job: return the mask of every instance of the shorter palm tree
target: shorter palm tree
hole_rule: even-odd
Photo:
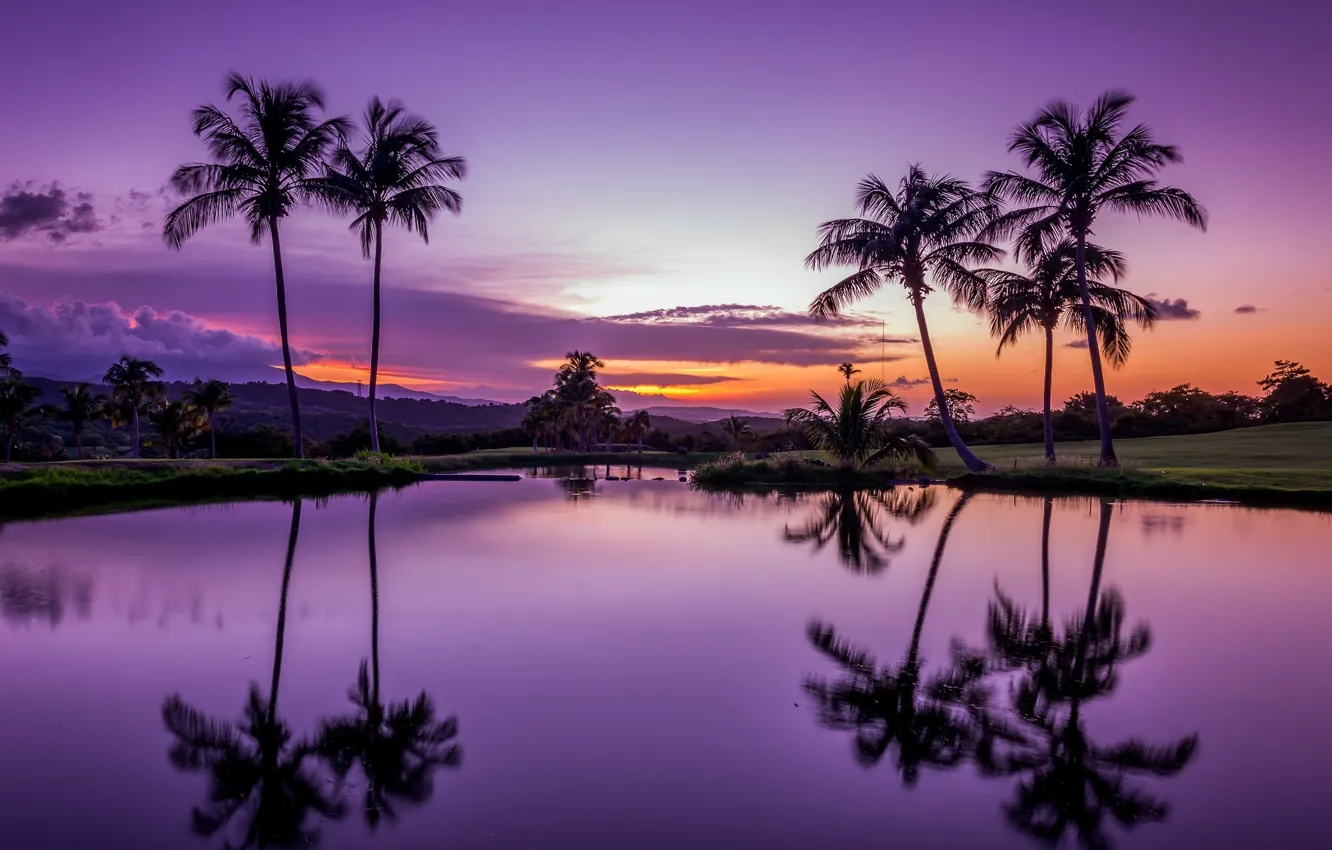
[[[836,409],[815,391],[811,393],[813,402],[809,408],[794,408],[785,412],[786,424],[800,427],[805,437],[814,447],[831,455],[845,468],[866,467],[881,460],[910,461],[924,469],[933,469],[937,460],[933,451],[915,435],[897,435],[888,427],[892,411],[904,412],[907,404],[882,382],[873,379],[845,385],[841,390]]]
[[[644,450],[643,439],[650,429],[651,425],[650,415],[647,410],[637,410],[625,422],[626,433],[630,439],[636,440],[638,452],[642,454]]]
[[[75,433],[78,460],[83,458],[83,433],[87,423],[100,418],[104,415],[104,407],[108,399],[104,394],[93,394],[88,384],[80,383],[74,389],[62,388],[60,392],[63,399],[62,404],[57,414],[59,418],[70,423]]]
[[[747,420],[737,416],[731,416],[721,421],[722,429],[732,440],[737,448],[741,446],[745,438],[753,435],[754,431],[748,424]]]
[[[856,368],[855,368],[853,363],[846,362],[839,365],[838,370],[844,377],[846,382],[849,383],[853,375],[858,374],[862,371]]]
[[[17,379],[22,377],[21,372],[13,367],[11,354],[4,351],[0,351],[0,379]],[[7,347],[9,343],[7,336],[2,332],[0,332],[0,349]]]
[[[203,380],[196,378],[192,386],[185,390],[184,397],[191,407],[203,414],[210,437],[210,456],[215,459],[217,455],[215,423],[215,414],[231,407],[235,401],[226,383],[217,379]]]
[[[173,401],[151,407],[147,416],[158,434],[171,459],[177,459],[180,455],[182,448],[199,433],[202,425],[199,413],[180,401]]]
[[[1060,325],[1086,335],[1086,311],[1083,307],[1077,267],[1077,244],[1066,239],[1053,249],[1040,255],[1033,261],[1028,275],[1002,271],[990,271],[992,298],[989,306],[991,333],[1000,338],[996,356],[1028,333],[1043,332],[1045,345],[1044,398],[1044,438],[1047,463],[1055,460],[1051,405],[1054,331]],[[1132,341],[1126,326],[1130,321],[1149,329],[1157,314],[1152,302],[1126,290],[1110,285],[1105,279],[1117,280],[1126,272],[1123,256],[1118,252],[1087,243],[1084,254],[1091,315],[1096,324],[1100,347],[1115,367],[1122,365],[1129,355]]]
[[[7,464],[11,461],[13,445],[19,433],[28,423],[42,415],[45,411],[40,407],[33,407],[34,402],[43,395],[40,389],[15,379],[0,382],[0,426],[4,427],[5,439],[4,460]]]
[[[131,457],[139,458],[141,445],[140,416],[145,403],[162,396],[165,392],[165,385],[159,380],[164,370],[154,362],[125,355],[107,371],[104,381],[113,388],[113,395],[129,415],[129,423],[132,429]]]

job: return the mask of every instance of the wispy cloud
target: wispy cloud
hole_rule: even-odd
[[[0,241],[11,241],[27,237],[40,237],[54,245],[64,244],[72,235],[96,232],[105,228],[107,223],[98,217],[92,202],[92,194],[77,191],[72,195],[57,182],[38,187],[33,183],[13,183],[0,197]]]
[[[1247,305],[1241,305],[1235,308],[1233,312],[1236,314],[1253,314],[1264,310],[1266,308],[1261,308],[1254,305],[1245,304]]]
[[[1157,310],[1157,318],[1162,321],[1181,320],[1195,320],[1201,317],[1201,311],[1190,307],[1187,300],[1183,298],[1173,299],[1167,298],[1159,299],[1155,297],[1155,293],[1148,293],[1147,299]]]
[[[879,323],[866,319],[850,316],[841,316],[817,322],[807,314],[795,312],[771,305],[720,304],[715,305],[681,306],[603,317],[605,321],[627,323],[658,324],[689,324],[736,328],[770,326],[800,326],[820,324],[831,326],[866,326]]]
[[[929,385],[932,383],[930,377],[923,377],[909,378],[903,375],[887,383],[890,387],[909,388],[920,386]],[[955,377],[942,377],[940,381],[950,383],[957,383],[959,379]]]

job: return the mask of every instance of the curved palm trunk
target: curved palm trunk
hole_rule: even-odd
[[[379,619],[379,611],[377,569],[376,523],[378,493],[371,493],[369,511],[368,534],[369,563],[372,611],[371,649],[372,659],[372,705],[379,706],[380,696],[379,635],[378,631]]]
[[[932,559],[930,569],[922,596],[914,626],[906,664],[913,669],[917,663],[920,638],[923,630],[924,621],[947,541],[954,522],[971,497],[971,493],[963,493],[948,514],[941,528]]]
[[[948,407],[929,335],[926,319],[923,308],[923,297],[913,292],[911,298],[914,307],[929,374],[935,395],[941,422],[951,444],[969,470],[974,473],[993,471],[994,467],[981,459],[967,448],[957,431]]]
[[[1041,622],[1043,630],[1049,628],[1050,589],[1049,539],[1052,515],[1053,497],[1044,498],[1042,529],[1041,551],[1042,585],[1042,617]]]
[[[1053,360],[1053,328],[1047,324],[1045,328],[1045,361],[1044,384],[1043,430],[1045,446],[1045,455],[1047,463],[1053,464],[1056,459],[1055,455],[1052,418],[1052,382]]]
[[[1110,431],[1110,418],[1099,345],[1086,275],[1085,249],[1086,245],[1085,235],[1080,234],[1077,238],[1076,251],[1076,264],[1077,276],[1088,340],[1097,405],[1097,412],[1101,443],[1101,453],[1100,464],[1106,466],[1117,466],[1118,462],[1115,454]]]
[[[372,344],[369,389],[369,418],[371,450],[376,453],[380,452],[380,442],[377,423],[376,408],[376,393],[381,327],[381,269],[382,247],[382,225],[375,223],[375,246],[373,292]]]
[[[285,373],[292,416],[294,445],[294,456],[299,459],[303,458],[303,433],[301,423],[298,398],[290,350],[286,302],[285,281],[281,253],[278,224],[276,218],[269,218],[269,226],[273,251],[276,285],[279,326]]]
[[[1101,584],[1113,503],[1103,500],[1100,504],[1100,514],[1097,540],[1094,558],[1094,563],[1088,599],[1075,659],[1074,683],[1079,682],[1085,665],[1087,648],[1090,638]]]
[[[293,503],[291,522],[283,572],[271,684],[268,711],[268,720],[271,725],[276,722],[279,686],[285,636],[285,622],[289,588],[299,530],[302,501],[298,497]]]

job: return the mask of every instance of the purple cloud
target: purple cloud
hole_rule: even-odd
[[[887,386],[901,388],[910,388],[918,386],[930,385],[932,380],[928,377],[907,378],[904,374],[889,382]],[[943,377],[940,381],[950,383],[957,383],[959,379],[955,377]]]
[[[698,324],[731,328],[769,326],[790,326],[813,325],[817,322],[807,314],[789,311],[776,306],[765,305],[722,304],[716,305],[682,306],[604,317],[609,322],[655,324]],[[839,316],[818,322],[825,325],[846,326],[879,324],[873,321],[852,316]]]
[[[1089,341],[1085,338],[1079,338],[1065,344],[1065,347],[1076,349],[1081,349],[1085,350],[1089,348]]]
[[[56,182],[36,189],[32,183],[13,183],[0,199],[0,241],[10,241],[37,234],[43,234],[52,244],[59,245],[64,243],[70,235],[96,232],[105,228],[105,223],[97,217],[90,193],[76,192],[72,200],[66,190]]]
[[[1261,311],[1266,308],[1260,308],[1254,305],[1249,305],[1247,304],[1236,307],[1233,312],[1237,314],[1252,314]]]
[[[1187,299],[1181,298],[1173,300],[1169,298],[1157,299],[1154,293],[1148,293],[1147,300],[1157,309],[1157,318],[1162,321],[1181,320],[1195,320],[1201,317],[1201,311],[1189,307]]]

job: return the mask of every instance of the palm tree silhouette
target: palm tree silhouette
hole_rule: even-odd
[[[973,751],[981,730],[966,705],[983,699],[978,689],[983,669],[977,656],[957,651],[949,666],[927,681],[922,681],[919,644],[924,622],[947,540],[955,520],[971,497],[964,493],[950,510],[940,531],[905,659],[900,666],[880,665],[866,652],[841,639],[832,627],[816,620],[807,629],[812,644],[846,671],[843,679],[833,684],[811,676],[806,680],[805,689],[816,701],[822,723],[830,728],[855,730],[855,756],[865,765],[877,765],[895,744],[897,749],[897,767],[907,787],[917,784],[921,767],[950,768],[960,765]]]
[[[125,355],[115,364],[110,367],[104,377],[104,382],[112,387],[114,397],[128,417],[132,430],[131,457],[139,458],[141,446],[140,419],[141,410],[148,401],[162,396],[165,392],[165,385],[158,380],[163,374],[163,369],[152,361]]]
[[[1097,399],[1102,464],[1116,466],[1093,300],[1088,283],[1087,239],[1101,210],[1175,218],[1205,231],[1208,214],[1190,194],[1178,188],[1159,185],[1153,176],[1164,166],[1183,160],[1177,148],[1156,143],[1148,126],[1142,123],[1121,134],[1127,111],[1136,98],[1124,91],[1111,91],[1101,95],[1085,113],[1063,100],[1054,100],[1029,121],[1018,126],[1010,138],[1009,151],[1018,153],[1035,177],[1013,172],[988,172],[985,178],[985,191],[1022,205],[998,218],[986,229],[987,236],[1018,234],[1017,257],[1032,263],[1068,238],[1075,244],[1075,268]]]
[[[83,434],[87,423],[102,418],[107,397],[103,394],[93,394],[88,384],[81,383],[72,389],[67,387],[59,390],[63,400],[57,414],[59,418],[70,423],[75,433],[78,460],[83,458]]]
[[[257,684],[251,684],[240,724],[214,720],[186,704],[178,693],[165,699],[162,710],[163,723],[174,739],[168,757],[177,771],[209,773],[208,801],[192,810],[192,830],[201,837],[212,837],[236,823],[240,843],[225,842],[227,848],[303,847],[313,845],[318,839],[318,829],[306,824],[311,812],[333,819],[343,816],[343,806],[325,792],[320,779],[306,768],[305,759],[315,754],[315,746],[303,739],[293,743],[291,731],[277,713],[288,595],[301,514],[301,500],[294,501],[283,573],[269,698],[266,702]]]
[[[651,425],[651,419],[648,410],[638,410],[631,414],[625,421],[625,428],[627,436],[631,439],[636,440],[638,453],[642,454],[644,450],[643,441],[644,436],[649,432]]]
[[[329,761],[338,777],[343,780],[358,762],[365,780],[363,803],[365,821],[374,830],[382,818],[397,819],[396,803],[422,804],[433,794],[433,773],[437,768],[458,766],[462,753],[456,742],[457,722],[454,716],[437,722],[432,699],[423,691],[413,700],[385,705],[380,696],[378,573],[375,531],[378,493],[371,493],[368,531],[372,618],[370,663],[362,659],[356,683],[348,693],[357,710],[350,716],[324,721],[318,737],[318,751]]]
[[[12,447],[18,435],[26,424],[44,413],[43,408],[32,404],[43,394],[40,389],[25,383],[20,379],[11,379],[0,381],[0,425],[4,428],[5,436],[4,463],[10,463],[12,455]]]
[[[1169,812],[1166,803],[1127,783],[1131,775],[1172,776],[1187,766],[1197,748],[1197,735],[1190,735],[1164,747],[1152,746],[1135,739],[1110,746],[1099,746],[1090,739],[1080,716],[1085,702],[1111,695],[1118,684],[1118,666],[1145,654],[1151,646],[1150,628],[1144,623],[1124,636],[1125,608],[1122,596],[1116,590],[1100,591],[1112,505],[1102,502],[1094,567],[1086,610],[1056,636],[1049,626],[1048,589],[1039,625],[999,590],[990,608],[988,667],[998,671],[1019,670],[1020,674],[1012,689],[1015,723],[985,708],[979,713],[984,732],[976,753],[983,773],[993,776],[1022,776],[1013,801],[1004,808],[1009,822],[1018,830],[1050,845],[1057,845],[1070,830],[1080,846],[1094,850],[1111,847],[1107,819],[1128,830],[1141,823],[1163,821]]]
[[[1051,401],[1054,342],[1054,331],[1061,323],[1072,330],[1085,331],[1085,318],[1077,276],[1076,246],[1067,239],[1053,250],[1041,255],[1032,263],[1029,275],[995,270],[991,279],[993,293],[990,305],[991,333],[1000,338],[996,356],[1027,333],[1040,332],[1044,335],[1045,353],[1043,422],[1046,461],[1055,462]],[[1124,363],[1131,349],[1131,339],[1126,326],[1131,321],[1149,329],[1158,312],[1149,300],[1103,282],[1105,276],[1117,280],[1125,273],[1122,254],[1087,243],[1085,250],[1087,286],[1101,346],[1116,368]]]
[[[968,449],[958,434],[949,411],[924,312],[924,300],[936,285],[944,288],[955,302],[975,311],[985,307],[988,286],[984,274],[967,268],[968,263],[996,261],[1004,252],[977,236],[999,213],[994,196],[973,191],[965,182],[946,176],[929,175],[918,165],[912,165],[895,191],[874,174],[859,183],[856,200],[861,218],[828,221],[820,226],[821,245],[805,259],[807,268],[821,270],[837,266],[855,266],[857,271],[817,296],[809,310],[817,319],[837,316],[849,303],[871,296],[887,281],[897,280],[905,287],[915,312],[928,369],[944,430],[969,470],[979,472],[993,468]]]
[[[853,375],[858,374],[862,371],[856,368],[855,368],[853,363],[846,362],[839,365],[838,368],[839,372],[844,376],[845,382],[849,384]]]
[[[210,437],[210,457],[217,458],[215,419],[217,413],[230,408],[235,402],[226,383],[217,379],[204,380],[196,378],[192,386],[184,390],[184,396],[191,407],[204,414]]]
[[[578,441],[580,451],[586,452],[590,450],[589,427],[597,409],[605,400],[601,397],[602,391],[597,382],[597,369],[605,367],[605,363],[590,352],[573,351],[566,354],[566,360],[557,370],[555,392],[560,404],[569,413]]]
[[[853,572],[876,574],[889,567],[889,556],[900,551],[906,542],[900,537],[894,540],[881,519],[886,515],[906,517],[909,522],[915,522],[933,503],[933,490],[895,488],[887,491],[835,490],[818,495],[814,514],[801,529],[792,530],[788,525],[784,530],[784,540],[796,544],[813,543],[816,552],[820,551],[835,538],[840,559],[843,565]]]
[[[12,355],[8,352],[0,350],[0,379],[21,379],[22,373],[13,367]],[[9,343],[8,337],[0,330],[0,349],[7,347]]]
[[[429,243],[428,224],[442,209],[458,214],[462,208],[462,197],[453,189],[442,185],[444,181],[464,178],[467,169],[463,157],[440,157],[437,129],[432,124],[407,112],[396,100],[386,104],[374,96],[365,110],[362,144],[358,151],[341,141],[333,153],[325,177],[311,181],[310,186],[319,199],[336,210],[357,214],[350,227],[358,233],[364,257],[374,259],[372,343],[369,383],[369,427],[372,451],[380,451],[376,412],[376,393],[380,346],[381,316],[381,267],[384,224],[399,224]]]
[[[241,213],[247,221],[251,244],[260,245],[266,229],[272,245],[280,337],[293,426],[295,457],[303,458],[303,435],[289,340],[285,284],[278,224],[300,201],[310,196],[309,181],[322,170],[325,154],[345,132],[349,123],[342,116],[318,123],[315,112],[324,108],[324,95],[312,82],[270,84],[231,72],[224,81],[225,100],[241,99],[241,123],[212,105],[198,107],[193,114],[193,132],[204,140],[214,162],[181,165],[170,179],[175,190],[189,197],[165,217],[163,238],[171,248],[180,249],[184,241],[203,228]]]
[[[744,438],[753,434],[753,430],[748,424],[747,420],[737,416],[731,416],[721,421],[721,428],[731,439],[736,447],[740,447]]]
[[[844,468],[865,467],[884,459],[909,460],[924,469],[933,469],[936,461],[933,451],[915,435],[898,435],[889,428],[892,411],[905,411],[906,403],[877,378],[846,385],[841,388],[836,409],[816,392],[811,392],[812,402],[810,408],[792,408],[785,412],[785,424],[799,427],[812,446],[833,456]]]
[[[201,423],[200,419],[201,413],[181,401],[172,401],[150,407],[148,417],[167,451],[168,458],[178,459],[184,446],[199,433]]]

